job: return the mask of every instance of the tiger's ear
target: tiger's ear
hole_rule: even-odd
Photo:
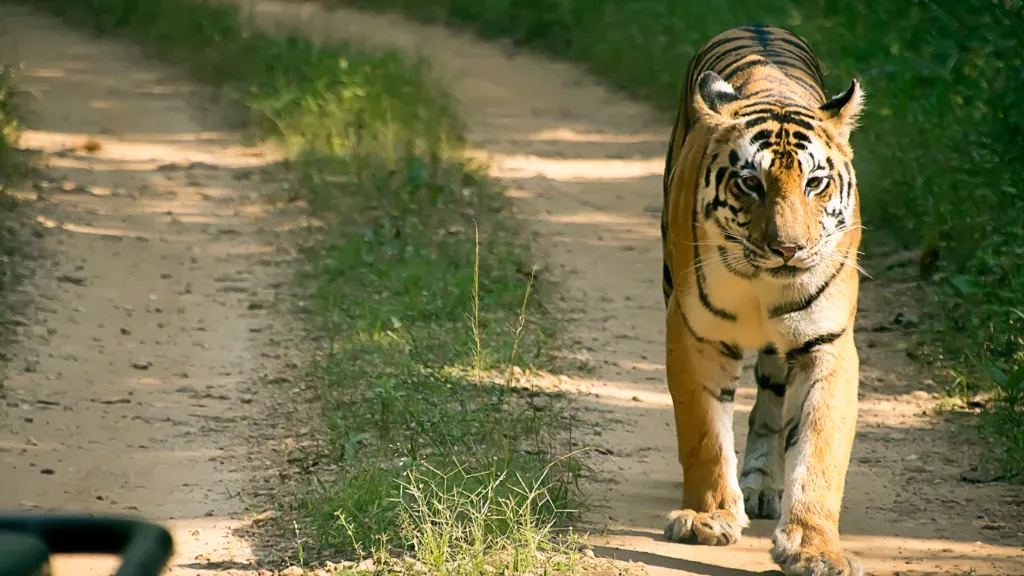
[[[864,100],[864,93],[857,79],[853,79],[849,88],[841,94],[835,96],[822,105],[819,109],[832,124],[842,139],[847,140],[852,132],[857,126],[858,121],[863,110]]]
[[[738,100],[739,96],[731,85],[713,71],[705,71],[698,79],[696,92],[693,97],[693,103],[697,117],[703,120],[711,126],[721,127],[731,123],[733,119],[730,115],[725,114],[722,109],[727,105]]]

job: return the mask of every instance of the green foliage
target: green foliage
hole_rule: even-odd
[[[663,0],[341,0],[346,4],[378,9],[396,9],[425,20],[468,27],[486,37],[500,37],[582,63],[631,94],[648,98],[670,111],[676,107],[687,60],[713,34],[738,24],[763,23],[789,27],[807,39],[825,64],[830,91],[845,89],[852,77],[861,78],[867,95],[867,111],[853,139],[868,245],[896,241],[908,247],[937,247],[942,259],[928,286],[933,299],[924,305],[926,340],[936,360],[965,374],[968,392],[996,385],[1002,399],[995,407],[996,419],[1013,421],[1017,431],[1024,429],[1024,404],[996,373],[1013,373],[1024,364],[1024,320],[1013,311],[1024,307],[1024,117],[1024,108],[1017,102],[1024,89],[1024,9],[1019,0],[917,0],[906,2],[870,1],[776,0],[697,3]],[[998,445],[1006,434],[990,435]]]
[[[552,531],[577,505],[573,459],[553,460],[554,443],[544,431],[563,417],[550,401],[542,410],[508,382],[495,385],[482,371],[550,364],[551,319],[541,305],[544,289],[529,295],[529,256],[515,223],[498,215],[505,200],[499,190],[462,157],[462,125],[450,98],[434,84],[426,67],[393,53],[367,52],[345,44],[316,45],[298,36],[274,36],[246,29],[234,7],[189,0],[51,0],[40,2],[79,26],[85,22],[101,32],[129,35],[162,58],[187,64],[200,77],[244,96],[253,125],[287,143],[300,196],[328,226],[309,251],[310,322],[330,348],[314,360],[336,477],[300,503],[322,547],[360,556],[395,547],[417,551],[423,563],[453,573],[470,573],[486,564],[500,571],[509,566],[545,569],[535,552],[555,550]],[[481,229],[479,246],[474,231],[477,221]]]

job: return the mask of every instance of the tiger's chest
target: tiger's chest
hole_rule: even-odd
[[[771,345],[781,350],[787,350],[830,327],[845,324],[847,313],[834,297],[822,298],[816,293],[822,285],[829,289],[836,279],[830,279],[820,272],[810,271],[790,279],[781,280],[773,278],[741,278],[720,266],[708,266],[693,274],[684,291],[678,298],[690,329],[700,339],[725,342],[747,350],[758,349]],[[803,306],[815,295],[819,296],[809,306]]]

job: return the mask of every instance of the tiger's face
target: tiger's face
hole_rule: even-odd
[[[863,96],[856,80],[847,91],[819,107],[807,107],[794,100],[775,97],[743,99],[724,81],[711,71],[702,75],[694,102],[698,117],[711,125],[714,132],[700,175],[695,216],[706,240],[715,245],[721,263],[733,273],[750,278],[764,276],[787,280],[819,267],[837,264],[848,256],[839,248],[845,234],[859,226],[855,177],[848,138],[861,111]]]

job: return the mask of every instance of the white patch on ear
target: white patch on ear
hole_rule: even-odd
[[[696,92],[693,96],[693,104],[697,112],[697,116],[713,126],[721,126],[729,123],[733,119],[722,112],[723,107],[739,99],[738,95],[732,86],[713,71],[705,71],[698,80]]]
[[[825,103],[819,109],[833,125],[841,138],[847,141],[852,131],[856,128],[864,107],[864,92],[858,80],[853,79],[849,88],[841,94],[835,96]]]

